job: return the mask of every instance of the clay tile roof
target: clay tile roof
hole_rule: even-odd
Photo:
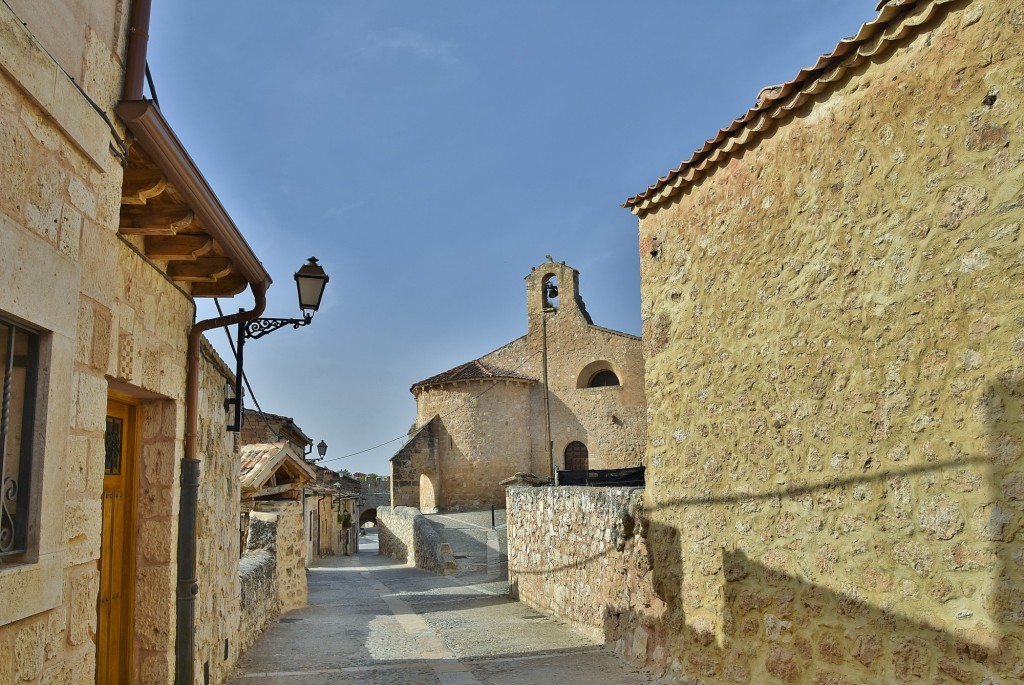
[[[831,84],[840,80],[848,70],[874,55],[885,52],[892,42],[902,39],[930,20],[941,7],[957,0],[884,0],[878,4],[879,14],[875,19],[862,25],[856,35],[841,40],[833,51],[821,56],[814,65],[803,69],[788,83],[762,88],[753,107],[710,139],[690,157],[642,192],[626,200],[623,205],[637,215],[644,214],[674,195],[679,189],[697,180],[710,170],[715,163],[736,153],[757,140],[788,118],[811,97],[829,89]]]
[[[532,382],[537,382],[535,379],[517,372],[504,369],[484,363],[479,360],[474,360],[416,383],[409,389],[414,393],[419,388],[460,381],[496,379],[516,380]]]
[[[278,468],[287,462],[287,469],[304,481],[311,481],[315,479],[315,471],[286,442],[260,443],[240,447],[240,468],[239,477],[243,490],[260,487]]]

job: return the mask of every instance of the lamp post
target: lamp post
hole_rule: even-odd
[[[234,421],[226,429],[237,433],[241,429],[243,361],[243,350],[246,339],[258,339],[283,327],[290,326],[296,329],[310,324],[314,314],[319,308],[329,278],[315,257],[311,257],[294,275],[302,318],[258,318],[239,324],[237,336],[236,357],[236,373],[234,397],[225,400],[225,405],[234,404]],[[327,444],[323,440],[317,447],[321,458],[326,452]]]

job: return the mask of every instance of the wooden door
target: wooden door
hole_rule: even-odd
[[[102,507],[102,531],[100,561],[100,591],[98,604],[97,651],[97,684],[130,683],[132,642],[132,589],[135,549],[134,523],[135,471],[139,446],[138,415],[137,407],[114,399],[108,399],[105,438],[105,466]]]

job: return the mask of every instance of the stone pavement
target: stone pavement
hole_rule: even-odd
[[[600,645],[554,620],[543,616],[507,597],[507,581],[502,577],[472,574],[443,577],[402,565],[376,554],[376,539],[372,535],[363,538],[359,555],[325,558],[319,566],[309,570],[309,606],[281,616],[240,660],[230,685],[550,685],[572,683],[638,685],[657,682],[652,675],[634,668]]]

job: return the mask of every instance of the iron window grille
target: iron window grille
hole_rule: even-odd
[[[3,369],[2,407],[0,407],[0,559],[27,551],[30,480],[32,468],[33,443],[39,351],[39,334],[0,318],[0,363]]]

